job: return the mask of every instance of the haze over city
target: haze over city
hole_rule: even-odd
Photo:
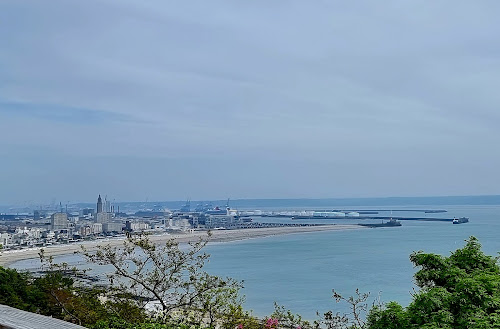
[[[469,2],[333,1],[148,1],[101,0],[48,2],[3,0],[0,7],[0,203],[47,202],[51,200],[94,201],[96,193],[108,193],[118,200],[200,200],[234,198],[309,198],[500,194],[499,176],[500,98],[497,88],[500,82],[498,1]]]

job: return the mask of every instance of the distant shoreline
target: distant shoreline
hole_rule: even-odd
[[[226,242],[288,234],[318,232],[331,231],[341,231],[357,229],[363,229],[364,227],[357,225],[351,225],[331,224],[333,225],[309,226],[263,228],[226,230],[213,230],[208,242]],[[0,266],[8,267],[11,264],[21,260],[38,258],[39,249],[44,249],[45,256],[59,256],[73,254],[78,251],[84,246],[89,251],[95,251],[99,245],[104,245],[119,246],[123,244],[124,238],[113,238],[95,241],[90,241],[39,248],[33,248],[10,251],[5,251],[0,254]],[[191,233],[184,233],[153,235],[149,236],[150,240],[155,243],[163,243],[170,239],[174,239],[180,243],[185,243],[194,242],[207,237],[207,231],[195,231]]]

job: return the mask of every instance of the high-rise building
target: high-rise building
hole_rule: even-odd
[[[54,231],[58,231],[63,229],[67,229],[69,224],[67,214],[65,213],[59,212],[61,213],[54,213],[51,218],[51,229]]]
[[[105,200],[104,207],[105,205],[104,210],[104,211],[108,213],[111,212],[111,202],[107,200],[107,197]]]
[[[97,203],[97,213],[102,213],[103,211],[103,204],[101,196],[99,195]]]

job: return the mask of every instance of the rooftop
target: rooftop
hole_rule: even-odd
[[[50,317],[24,311],[0,304],[0,329],[85,329],[84,327]]]

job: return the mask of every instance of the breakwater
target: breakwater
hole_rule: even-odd
[[[454,218],[427,217],[414,217],[392,216],[358,216],[354,217],[347,217],[352,220],[361,219],[370,219],[391,220],[391,219],[398,220],[403,220],[426,221],[435,221],[452,222]],[[338,219],[346,219],[346,217],[330,216],[301,216],[285,215],[275,216],[276,217],[296,219],[329,219],[333,220]]]
[[[264,228],[269,228],[290,227],[308,227],[331,226],[337,224],[333,224],[305,223],[271,223],[251,222],[246,223],[237,223],[225,225],[224,228],[225,230],[232,229],[241,229]],[[355,223],[351,225],[356,225]]]

